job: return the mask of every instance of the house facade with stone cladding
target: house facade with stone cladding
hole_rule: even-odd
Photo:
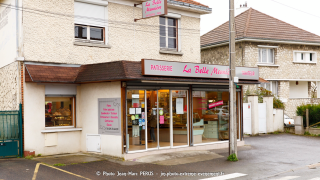
[[[269,16],[251,8],[236,17],[237,34],[236,37],[236,66],[259,67],[259,76],[264,79],[270,82],[259,85],[273,92],[285,105],[285,113],[290,117],[296,116],[296,107],[303,104],[311,104],[320,102],[319,93],[313,89],[319,85],[320,76],[319,73],[320,67],[319,63],[320,59],[320,37],[293,26]],[[229,44],[222,39],[228,40],[228,31],[226,27],[226,23],[206,34],[201,37],[201,59],[202,63],[228,65],[229,63]],[[248,88],[252,93],[258,86],[244,86],[244,93]],[[263,49],[267,49],[263,53],[271,52],[271,62],[268,56],[260,54]],[[264,25],[258,23],[258,18],[263,19]],[[270,26],[268,32],[265,30],[266,26]],[[291,33],[285,34],[284,30]],[[272,23],[276,24],[273,27]],[[221,31],[227,31],[222,33]]]

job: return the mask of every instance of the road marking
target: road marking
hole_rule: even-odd
[[[37,175],[39,167],[41,163],[37,163],[35,169],[34,174],[32,180],[35,180],[36,179],[36,175]]]
[[[237,173],[232,173],[234,174],[229,174],[217,177],[208,178],[204,179],[199,179],[202,180],[225,180],[232,179],[244,176],[247,176],[247,174]]]
[[[41,163],[37,163],[34,173],[34,175],[32,179],[32,180],[36,180],[36,176],[38,172],[39,166],[42,165],[58,170],[71,175],[85,179],[90,180],[89,178],[86,178],[82,176],[75,174],[65,170],[57,168],[57,167],[52,166]]]
[[[278,179],[269,179],[272,180],[289,180],[298,178],[301,176],[285,176],[287,177],[283,177]]]

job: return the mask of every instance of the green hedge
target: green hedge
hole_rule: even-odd
[[[306,109],[309,109],[309,125],[315,124],[316,123],[320,121],[320,104],[304,105],[304,104],[302,105],[297,107],[296,115],[297,114],[299,116],[303,116],[304,127],[305,125],[306,127]]]

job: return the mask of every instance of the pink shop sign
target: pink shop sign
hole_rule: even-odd
[[[189,63],[181,62],[166,61],[156,60],[152,60],[142,59],[141,64],[142,62],[142,75],[163,76],[189,77],[202,78],[214,78],[229,79],[229,66],[220,65],[204,64]],[[236,77],[239,77],[239,79],[254,80],[259,80],[259,69],[250,67],[236,67]]]
[[[156,16],[165,15],[167,14],[167,0],[151,0],[142,3],[142,16],[143,18],[147,18]]]
[[[216,102],[209,104],[209,109],[213,108],[214,107],[223,105],[223,101],[220,101]]]

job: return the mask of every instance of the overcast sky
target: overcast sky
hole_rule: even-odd
[[[242,10],[239,10],[240,4],[247,2],[248,7],[252,7],[252,8],[281,20],[288,23],[318,35],[320,36],[320,0],[235,0],[236,15]],[[224,23],[229,20],[229,0],[195,0],[212,8],[212,13],[208,15],[201,15],[201,34],[202,35]]]

